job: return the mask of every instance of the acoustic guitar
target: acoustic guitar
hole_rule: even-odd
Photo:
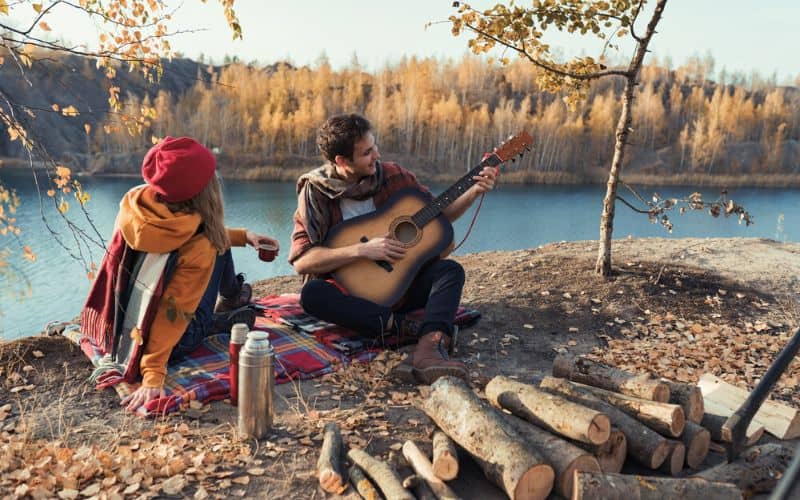
[[[388,235],[402,243],[406,250],[404,257],[396,262],[376,261],[367,258],[359,259],[341,267],[332,273],[334,280],[351,294],[385,306],[393,306],[400,301],[422,266],[434,259],[452,251],[453,233],[452,225],[442,212],[447,207],[475,183],[473,177],[478,175],[485,166],[494,167],[524,153],[532,143],[532,137],[524,131],[505,142],[438,197],[430,201],[416,188],[407,188],[394,193],[381,207],[370,213],[351,218],[333,227],[327,235],[324,246],[331,248],[338,248],[368,241],[373,238]]]

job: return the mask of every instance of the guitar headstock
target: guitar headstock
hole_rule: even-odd
[[[516,155],[522,155],[523,151],[530,150],[530,147],[533,142],[533,138],[527,131],[523,130],[523,131],[514,136],[511,137],[496,149],[493,154],[499,158],[501,163],[508,161],[509,159],[513,160]]]

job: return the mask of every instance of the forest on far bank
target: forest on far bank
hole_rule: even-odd
[[[128,77],[119,85],[127,103],[123,113],[109,114],[103,104],[109,83],[93,65],[76,58],[57,57],[36,67],[36,91],[29,96],[42,110],[36,120],[53,126],[43,136],[55,158],[78,170],[102,174],[136,174],[141,156],[155,139],[168,135],[190,135],[219,150],[221,164],[229,177],[260,179],[292,179],[298,169],[321,163],[315,147],[316,128],[328,115],[353,111],[363,113],[373,122],[382,155],[411,166],[428,179],[454,178],[479,161],[483,153],[525,127],[535,136],[534,149],[516,164],[507,178],[519,182],[579,183],[603,181],[613,153],[614,131],[620,108],[621,80],[603,79],[593,84],[584,101],[571,111],[558,95],[541,92],[534,83],[534,66],[521,60],[504,67],[469,55],[460,60],[406,58],[376,71],[366,72],[355,59],[348,67],[335,71],[323,58],[310,68],[277,63],[266,67],[236,63],[210,67],[184,58],[167,63],[161,85],[147,85]],[[675,69],[655,59],[644,67],[634,103],[634,126],[624,178],[634,182],[745,185],[800,185],[800,89],[796,86],[781,86],[755,75],[715,73],[712,58],[693,58]],[[54,102],[84,110],[76,116],[51,120],[47,112]],[[16,144],[0,138],[0,157],[22,157]],[[0,75],[11,89],[19,86],[9,71],[0,67]],[[143,109],[140,120],[127,119]],[[130,135],[128,129],[136,129],[142,135]]]

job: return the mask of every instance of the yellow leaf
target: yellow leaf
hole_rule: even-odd
[[[61,111],[63,116],[77,116],[81,113],[73,106],[71,105],[67,107],[62,109]]]
[[[31,5],[37,14],[41,12],[42,8],[42,4],[40,3],[35,3]]]
[[[8,15],[9,11],[9,9],[6,0],[0,0],[0,14]]]
[[[60,108],[58,104],[52,104],[51,107],[52,110],[56,112],[59,112]]]
[[[51,29],[47,23],[43,21],[39,23],[39,27],[44,31],[51,31]]]
[[[69,209],[69,205],[67,201],[63,199],[62,199],[59,205],[58,204],[58,209],[62,214],[66,213]]]

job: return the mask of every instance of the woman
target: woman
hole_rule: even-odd
[[[225,229],[222,194],[213,153],[193,139],[167,137],[151,149],[144,158],[142,175],[147,184],[131,189],[122,199],[115,225],[115,233],[82,315],[84,333],[97,337],[99,332],[113,331],[114,356],[119,359],[118,344],[132,337],[131,349],[141,351],[116,362],[118,366],[129,362],[142,378],[141,386],[121,402],[129,411],[147,413],[146,405],[153,400],[162,397],[168,362],[192,351],[209,335],[229,330],[233,322],[247,322],[252,327],[256,313],[247,307],[253,291],[234,270],[230,247],[271,243],[277,246],[277,240],[242,229]],[[160,259],[153,272],[146,271],[149,261],[146,256]],[[123,368],[124,376],[119,376],[109,385],[129,378],[129,373]],[[108,307],[111,299],[116,306]]]

